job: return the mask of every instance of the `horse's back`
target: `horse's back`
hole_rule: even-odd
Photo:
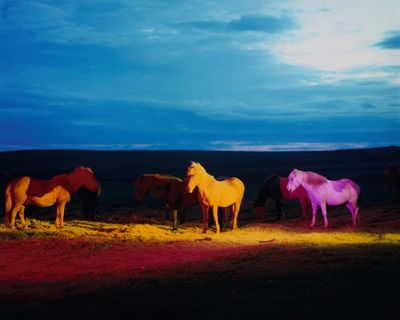
[[[243,197],[243,195],[245,188],[244,184],[239,178],[233,177],[229,177],[222,181],[218,181],[222,183],[221,185],[220,183],[221,189],[228,191],[226,192],[232,192],[232,190],[235,190],[237,195],[238,196]]]
[[[360,186],[352,180],[347,178],[344,178],[337,181],[338,182],[339,182],[343,188],[349,187],[351,188],[359,194],[360,190]]]
[[[30,178],[29,189],[28,187],[27,194],[29,196],[40,197],[50,192],[56,187],[61,184],[60,182],[54,179],[48,180],[42,180]]]

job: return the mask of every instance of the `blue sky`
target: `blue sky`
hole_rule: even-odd
[[[396,0],[328,1],[307,0],[279,1],[136,0],[56,1],[0,0],[0,150],[80,148],[85,149],[152,149],[247,150],[261,151],[278,150],[322,150],[400,145],[400,2]]]

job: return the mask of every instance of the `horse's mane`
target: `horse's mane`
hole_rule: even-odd
[[[200,169],[201,173],[202,174],[206,176],[215,180],[217,180],[213,175],[209,174],[203,166],[198,162],[191,161],[188,167],[189,169],[192,166],[196,167],[196,169]]]
[[[308,171],[306,171],[304,177],[306,178],[304,179],[308,184],[316,186],[323,184],[327,182],[327,178],[321,175],[314,172]]]

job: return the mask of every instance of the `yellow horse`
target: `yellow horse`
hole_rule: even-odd
[[[66,203],[70,201],[71,194],[75,192],[80,188],[84,186],[91,191],[100,193],[100,186],[91,168],[80,167],[75,168],[71,173],[58,175],[49,180],[40,180],[25,176],[12,180],[7,186],[5,194],[5,222],[11,229],[15,229],[15,219],[18,212],[24,229],[28,229],[24,216],[25,205],[35,205],[41,207],[48,207],[57,204],[57,209],[55,225],[62,229],[64,225],[64,212]]]
[[[188,192],[192,193],[196,186],[198,187],[198,200],[201,206],[203,215],[203,233],[206,233],[207,229],[208,209],[212,207],[214,221],[216,229],[216,233],[220,233],[220,228],[218,220],[218,207],[230,207],[232,212],[232,229],[237,229],[237,219],[244,193],[245,188],[243,182],[239,179],[235,177],[227,178],[221,181],[216,180],[212,175],[208,174],[203,166],[199,163],[192,161],[187,170],[187,183],[186,187]]]

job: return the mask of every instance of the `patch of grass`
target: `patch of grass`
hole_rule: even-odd
[[[209,229],[206,235],[201,233],[201,224],[188,223],[180,227],[178,231],[172,232],[170,222],[162,222],[154,223],[152,219],[141,218],[140,223],[132,221],[133,217],[125,216],[125,218],[118,217],[118,222],[112,221],[94,221],[72,220],[65,221],[65,227],[61,229],[56,228],[53,221],[46,221],[30,219],[28,231],[21,230],[21,224],[17,223],[17,230],[13,231],[0,224],[0,239],[17,240],[21,239],[54,237],[61,238],[85,238],[95,240],[110,240],[143,241],[163,243],[178,241],[197,241],[205,237],[209,238],[209,242],[213,244],[234,245],[257,245],[270,242],[278,244],[301,246],[336,246],[364,244],[387,244],[400,245],[400,233],[379,231],[370,232],[349,228],[331,230],[327,229],[311,229],[302,227],[296,224],[268,224],[252,223],[233,231],[229,228],[216,235],[213,229]]]

